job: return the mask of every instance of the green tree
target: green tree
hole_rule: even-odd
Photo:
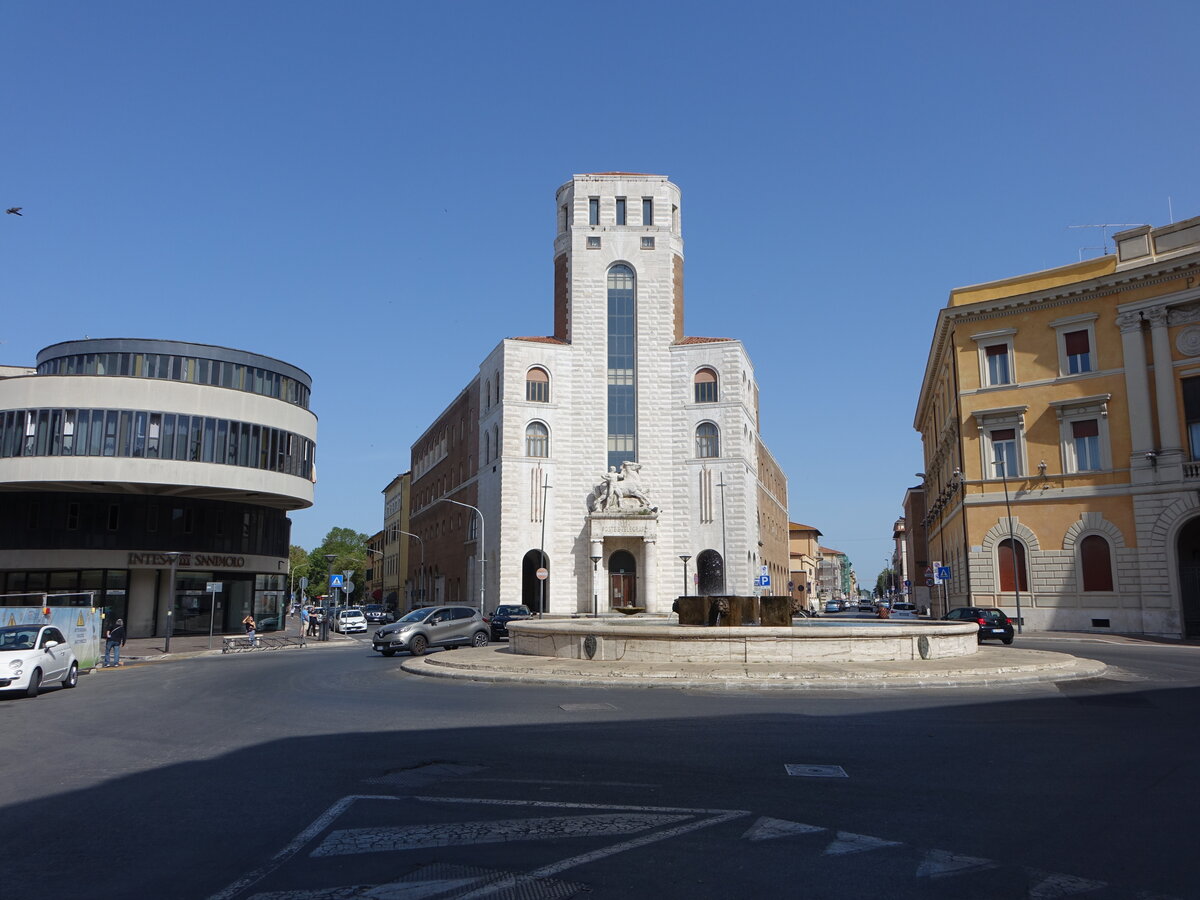
[[[328,578],[331,573],[341,574],[348,570],[353,572],[352,579],[355,583],[356,589],[350,598],[351,602],[358,602],[364,593],[364,573],[367,554],[366,549],[368,535],[346,528],[334,527],[327,534],[321,545],[308,553],[307,560],[310,572],[310,592],[315,596],[328,593]],[[332,556],[333,560],[327,560],[326,556]]]
[[[290,588],[294,589],[298,600],[305,600],[311,593],[311,588],[301,591],[298,586],[300,578],[310,576],[309,554],[305,549],[297,545],[290,545],[289,554]]]

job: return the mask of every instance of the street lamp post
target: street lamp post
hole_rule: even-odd
[[[443,497],[438,499],[439,502],[445,502],[471,509],[479,516],[480,528],[479,542],[480,590],[480,612],[482,616],[485,611],[485,567],[486,563],[485,554],[485,521],[482,512],[475,506],[458,501]]]
[[[421,550],[421,564],[420,589],[422,602],[424,602],[427,589],[426,580],[425,562],[424,543],[422,538],[415,534],[405,531],[397,529],[397,533],[416,539],[419,542]]]
[[[592,580],[593,596],[593,618],[598,617],[598,600],[596,580],[598,563],[602,557],[599,555],[592,555],[590,558],[593,563],[593,576]]]
[[[176,595],[175,588],[178,561],[182,553],[175,551],[163,554],[170,560],[170,570],[168,588],[167,616],[164,649],[164,653],[170,653],[170,643],[173,632],[173,615]]]
[[[1006,475],[1006,460],[1002,458],[995,462],[1002,478],[1009,527],[1010,555],[1012,560],[1013,582],[1017,616],[1017,628],[1018,634],[1022,633],[1022,622],[1020,592],[1020,582],[1017,557],[1017,548]]]
[[[683,563],[684,571],[684,587],[683,596],[688,596],[688,561],[692,558],[691,555],[680,554],[679,557]]]
[[[320,640],[327,641],[330,624],[331,609],[336,609],[338,602],[336,597],[332,608],[327,605],[326,612],[321,624],[321,633]],[[327,585],[329,580],[328,576],[333,575],[333,562],[338,557],[334,554],[327,554],[323,557],[327,560]]]

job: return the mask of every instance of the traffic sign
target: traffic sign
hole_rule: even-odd
[[[536,577],[540,580],[545,581],[548,577],[548,570],[544,567],[539,567],[536,572]]]
[[[212,593],[223,591],[223,582],[206,582],[206,591]]]
[[[307,577],[301,577],[299,580],[299,587],[301,591],[307,588],[309,584],[309,581]]]
[[[355,586],[354,582],[348,580],[343,583],[342,587],[345,594],[347,595],[351,594],[355,590]]]
[[[344,583],[344,577],[340,574],[330,574],[329,579],[329,584],[331,588],[342,588]]]
[[[947,566],[939,566],[937,572],[937,579],[943,582],[951,579],[951,567]]]

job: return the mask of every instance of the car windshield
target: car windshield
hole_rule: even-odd
[[[524,606],[502,605],[496,608],[496,615],[509,615],[513,616],[530,614],[528,609]]]
[[[399,623],[411,623],[423,621],[433,610],[431,608],[415,609],[398,620]]]
[[[380,605],[368,605],[363,608],[369,612],[379,612],[384,608]]]
[[[8,626],[0,629],[0,651],[22,650],[31,649],[35,646],[39,630],[39,626]]]

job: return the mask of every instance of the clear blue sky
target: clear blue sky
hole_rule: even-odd
[[[282,358],[310,372],[319,424],[317,505],[294,515],[293,541],[311,549],[333,525],[371,533],[382,525],[382,487],[409,466],[409,445],[470,379],[479,362],[503,337],[550,333],[555,189],[575,173],[621,170],[666,174],[683,189],[688,335],[740,337],[748,346],[761,388],[762,434],[788,475],[791,518],[821,528],[826,545],[846,551],[868,584],[883,566],[904,492],[923,465],[912,416],[937,311],[952,288],[1097,256],[1101,235],[1069,224],[1164,223],[1200,214],[1196,56],[1200,6],[1193,2],[685,3],[126,2],[11,0],[0,9],[3,137],[0,206],[25,208],[0,220],[0,364],[31,365],[40,347],[81,336],[173,338],[232,346]]]

